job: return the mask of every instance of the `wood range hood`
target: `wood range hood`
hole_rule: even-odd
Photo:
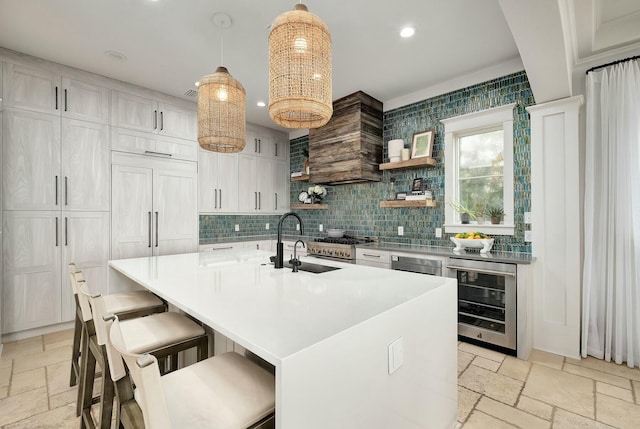
[[[335,185],[375,181],[381,181],[382,174],[378,167],[382,160],[383,142],[383,103],[361,91],[333,101],[333,116],[327,124],[319,128],[309,130],[309,159],[310,183]]]

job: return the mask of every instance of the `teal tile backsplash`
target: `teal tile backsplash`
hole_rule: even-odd
[[[434,168],[384,171],[382,181],[378,182],[333,186],[326,186],[328,194],[324,202],[329,205],[329,210],[306,210],[298,212],[304,223],[306,235],[323,236],[318,230],[318,225],[323,224],[325,228],[338,228],[345,229],[357,235],[367,235],[385,238],[402,243],[423,245],[452,246],[449,238],[452,234],[443,234],[442,238],[435,238],[435,229],[444,223],[444,127],[440,120],[517,102],[514,112],[514,203],[516,232],[514,236],[496,236],[494,246],[495,250],[531,253],[530,243],[524,243],[524,212],[530,210],[530,120],[525,108],[534,104],[533,95],[525,72],[519,72],[385,112],[383,124],[384,156],[383,162],[388,162],[386,142],[392,139],[403,139],[408,149],[413,133],[432,128],[436,130],[433,151],[437,164]],[[275,234],[279,216],[225,215],[202,215],[200,219],[200,240],[226,240],[270,233]],[[409,191],[413,178],[424,177],[437,202],[437,208],[379,208],[380,200],[393,199],[396,192]],[[308,136],[291,140],[291,171],[302,171],[303,151],[308,145]],[[312,184],[302,182],[291,182],[291,201],[296,202],[298,193]],[[286,222],[285,232],[294,233],[294,222]],[[397,236],[397,226],[404,226],[404,236]],[[240,224],[240,232],[234,232],[234,224]],[[265,231],[267,221],[272,229]]]

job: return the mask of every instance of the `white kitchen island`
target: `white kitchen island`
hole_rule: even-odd
[[[457,410],[457,285],[454,279],[367,267],[309,258],[302,261],[337,267],[342,269],[318,274],[301,271],[294,274],[290,268],[276,269],[269,262],[270,252],[245,249],[151,257],[110,261],[109,293],[139,285],[157,294],[175,306],[264,359],[276,368],[276,429],[447,429],[455,427]],[[389,346],[399,338],[398,346],[391,352]],[[392,365],[400,366],[390,375]]]

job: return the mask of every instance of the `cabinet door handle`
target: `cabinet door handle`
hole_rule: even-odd
[[[163,156],[172,157],[172,154],[168,153],[159,152],[153,151],[145,150],[144,154],[154,155],[158,155]]]
[[[214,208],[218,209],[217,208],[218,204],[217,195],[217,189],[214,189]]]
[[[64,189],[65,201],[65,206],[68,205],[68,178],[66,175],[64,178],[64,183],[65,191]]]
[[[279,209],[278,208],[278,195],[277,193],[273,194],[275,195],[275,210]]]
[[[65,246],[68,246],[68,217],[65,216]]]
[[[58,177],[56,174],[55,179],[55,204],[57,207],[58,203]]]
[[[154,119],[153,117],[154,122],[153,129],[157,129],[157,110],[154,110]]]
[[[258,139],[254,139],[254,153],[257,153],[258,151]]]
[[[363,253],[363,256],[368,257],[372,257],[379,258],[382,256],[378,255],[370,254]]]
[[[163,113],[161,110],[160,115],[160,129],[162,132],[163,128]]]
[[[56,86],[55,89],[55,110],[57,110],[59,109],[58,100],[58,86]]]
[[[66,112],[68,109],[68,102],[67,89],[64,89],[64,111]]]
[[[155,247],[157,248],[159,244],[159,241],[158,236],[159,238],[158,230],[159,218],[159,214],[156,210],[155,214],[156,216],[155,235],[155,238],[156,242]]]
[[[55,219],[55,246],[58,247],[59,243],[59,224],[58,226],[59,219],[57,216]]]
[[[502,276],[516,277],[516,273],[505,272],[486,269],[482,269],[466,267],[451,265],[447,265],[446,268],[455,270],[468,271],[487,274]]]
[[[261,139],[258,139],[258,153],[261,153]]]
[[[261,210],[261,192],[258,192],[258,209]]]
[[[148,213],[148,247],[151,248],[152,244],[152,213],[150,210]]]
[[[279,156],[278,155],[278,143],[276,143],[275,146],[275,157]]]
[[[219,207],[217,208],[222,209],[222,189],[217,190],[219,191]]]
[[[254,192],[254,210],[257,210],[258,205],[257,200],[258,196],[257,198],[257,192]]]

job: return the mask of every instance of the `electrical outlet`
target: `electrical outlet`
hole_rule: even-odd
[[[268,230],[269,230],[270,226],[269,223],[266,223],[265,225],[265,229]]]
[[[240,227],[239,224],[235,224],[235,231],[238,232],[240,231]]]
[[[404,234],[404,227],[402,226],[398,226],[398,234],[399,236],[403,236]]]
[[[323,230],[323,224],[319,224],[319,231],[322,232]]]
[[[300,229],[300,225],[298,222],[296,225],[296,231],[299,231]]]
[[[435,228],[435,237],[437,238],[441,238],[442,236],[442,228]]]
[[[528,230],[526,230],[524,236],[524,241],[527,242],[531,242],[532,240],[532,231]]]
[[[531,224],[531,212],[525,212],[524,215],[524,223],[527,224]]]

